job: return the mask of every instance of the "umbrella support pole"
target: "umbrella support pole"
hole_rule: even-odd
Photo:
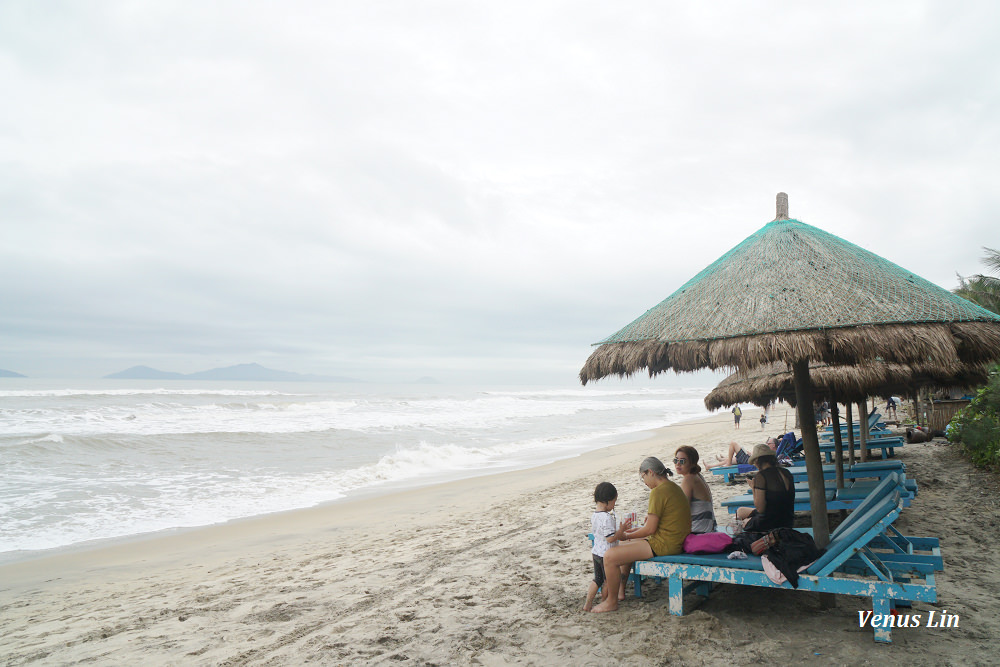
[[[848,434],[849,456],[849,464],[853,467],[855,460],[855,444],[853,424],[853,416],[852,414],[853,408],[852,404],[849,400],[846,404],[846,418],[848,426],[847,432]]]
[[[858,403],[859,414],[860,458],[861,462],[867,462],[868,458],[867,443],[868,420],[867,403],[866,399]]]
[[[839,407],[836,394],[831,392],[830,399],[832,410],[832,422],[835,446],[834,449],[835,473],[836,485],[837,489],[844,489],[844,471],[843,440],[840,427],[840,422]]]
[[[825,483],[813,409],[813,392],[809,372],[808,360],[800,360],[793,363],[793,369],[797,404],[796,408],[800,423],[806,462],[812,520],[813,535],[816,546],[824,548],[829,544],[829,519],[826,508]]]

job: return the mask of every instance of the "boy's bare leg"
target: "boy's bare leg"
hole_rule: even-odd
[[[604,556],[605,570],[607,578],[605,585],[608,591],[620,591],[622,580],[622,568],[629,569],[636,560],[643,560],[651,558],[653,554],[647,540],[635,540],[609,549]],[[605,612],[617,610],[619,602],[616,595],[609,595],[606,600],[592,608],[591,612]]]
[[[592,579],[588,587],[588,591],[583,611],[589,611],[592,609],[595,596],[597,592],[597,584]]]

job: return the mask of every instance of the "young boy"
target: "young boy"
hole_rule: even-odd
[[[594,577],[589,586],[584,611],[590,611],[598,589],[602,588],[602,601],[608,597],[608,587],[604,587],[605,577],[603,557],[609,548],[617,545],[620,538],[629,527],[631,522],[627,519],[620,528],[616,526],[616,520],[613,510],[618,496],[616,488],[610,482],[602,482],[595,487],[594,498],[596,509],[592,516],[592,525],[593,543],[592,554],[594,566]]]

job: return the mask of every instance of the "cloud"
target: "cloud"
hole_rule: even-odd
[[[998,49],[990,31],[999,11],[991,4],[845,3],[833,9],[782,2],[763,9],[736,4],[648,6],[628,12],[599,3],[300,3],[254,2],[61,5],[57,11],[13,2],[0,7],[0,82],[9,100],[0,110],[0,321],[6,333],[0,366],[31,374],[103,374],[133,363],[162,362],[185,373],[218,364],[255,361],[299,371],[405,379],[442,367],[457,376],[573,378],[591,345],[645,311],[774,216],[774,193],[789,192],[793,215],[884,256],[947,288],[955,275],[979,272],[980,247],[995,237]]]

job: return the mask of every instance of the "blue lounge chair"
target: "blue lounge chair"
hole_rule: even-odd
[[[727,485],[734,483],[736,475],[749,473],[757,470],[756,466],[749,464],[735,464],[737,465],[715,467],[710,469],[713,474],[723,476],[724,481]]]
[[[867,418],[868,429],[869,431],[880,428],[885,428],[885,424],[880,421],[882,415],[878,413],[873,413]],[[833,433],[833,426],[831,425],[823,428],[821,433]],[[848,427],[848,423],[840,422],[840,430],[845,434]],[[851,427],[855,432],[859,431],[860,425],[852,422]]]
[[[869,478],[879,480],[883,479],[892,473],[897,472],[905,473],[905,466],[899,459],[893,460],[877,460],[865,462],[857,462],[852,466],[844,465],[844,475],[845,481]],[[786,468],[792,476],[795,482],[807,481],[807,467],[799,465]],[[832,464],[823,465],[823,475],[825,480],[836,480],[836,467]]]
[[[842,489],[837,489],[834,483],[826,482],[825,492],[828,511],[845,510],[855,510],[881,483],[876,480],[856,480]],[[894,472],[886,476],[896,479],[904,506],[908,507],[916,493],[916,481],[907,479],[898,473]],[[810,512],[811,507],[808,481],[795,482],[795,493],[794,510],[798,512]],[[741,507],[754,507],[752,493],[748,491],[725,500],[721,503],[731,515]]]
[[[878,450],[881,450],[881,457],[883,460],[891,456],[895,455],[895,449],[905,446],[903,438],[894,435],[893,437],[869,440],[865,444],[865,449],[871,454]],[[819,448],[820,452],[824,455],[826,463],[830,463],[833,459],[835,450],[835,443],[832,442],[828,443],[820,443]],[[855,448],[860,450],[860,442],[855,442]],[[847,449],[847,443],[844,443],[845,449]]]
[[[899,472],[904,478],[902,492],[910,493],[915,498],[918,494],[919,487],[915,479],[905,478],[905,473],[900,469],[885,469],[872,472],[853,472],[845,469],[844,480],[844,489],[852,490],[866,495],[873,486],[890,475]],[[805,491],[809,489],[806,471],[802,469],[800,473],[793,473],[793,478],[797,491]],[[827,489],[836,489],[835,474],[824,474],[824,482]],[[851,497],[852,494],[848,493],[842,497]]]
[[[902,509],[902,500],[897,489],[899,480],[889,477],[884,480],[873,494],[834,533],[825,553],[799,576],[798,590],[837,593],[871,598],[874,614],[888,618],[895,604],[917,600],[931,602],[937,601],[934,570],[939,569],[940,550],[936,543],[932,554],[905,553],[905,548],[892,549],[886,554],[878,554],[875,549],[895,545],[896,534],[889,536],[891,525]],[[684,615],[684,593],[692,589],[707,597],[714,584],[723,583],[792,589],[790,583],[776,584],[765,575],[760,557],[750,556],[745,560],[728,560],[725,554],[698,555],[680,554],[637,562],[635,572],[642,577],[656,577],[667,580],[670,613]],[[874,627],[875,642],[891,643],[891,627]],[[695,582],[686,587],[684,581]]]
[[[845,463],[844,470],[846,479],[871,478],[881,479],[891,472],[898,471],[905,471],[905,464],[898,460],[879,459],[865,462],[856,462],[853,467]],[[756,471],[756,467],[748,464],[743,466],[726,466],[711,469],[712,473],[722,476],[727,484],[734,483],[736,474],[744,474]],[[796,461],[792,466],[784,468],[792,474],[796,481],[803,481],[806,477],[806,468],[803,461]],[[824,479],[830,480],[836,478],[836,470],[831,462],[823,466]]]
[[[901,437],[896,432],[888,431],[874,431],[869,433],[866,438],[866,442],[897,438]],[[835,444],[835,438],[832,435],[820,437],[818,441],[820,445],[830,445]],[[845,435],[842,439],[842,444],[848,445],[848,439]],[[856,433],[855,442],[856,447],[860,442],[860,438]]]
[[[802,443],[801,438],[796,439],[793,432],[789,432],[779,437],[779,444],[775,451],[775,455],[779,457],[785,456],[792,458],[801,455]],[[729,466],[721,466],[709,469],[714,474],[723,476],[725,483],[729,484],[733,483],[737,474],[744,474],[757,471],[756,465],[748,464],[736,464]]]

